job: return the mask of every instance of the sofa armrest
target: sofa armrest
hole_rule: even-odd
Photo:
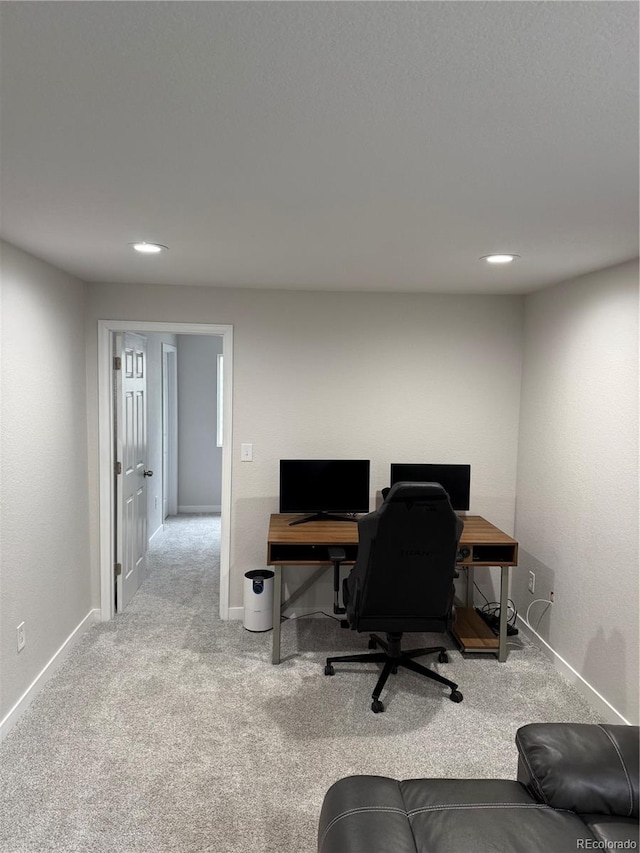
[[[360,851],[368,853],[416,853],[417,849],[401,790],[401,783],[385,776],[347,776],[333,784],[326,793],[320,816],[318,835],[318,853],[345,853],[349,851]]]
[[[639,729],[633,726],[556,723],[525,725],[516,733],[516,744],[519,752],[518,779],[537,800],[555,808],[567,809],[579,813],[612,815],[638,819]]]

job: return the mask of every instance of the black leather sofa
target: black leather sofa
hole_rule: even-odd
[[[574,853],[578,850],[638,850],[638,782],[639,748],[638,727],[560,723],[524,725],[516,734],[518,760],[517,780],[489,779],[417,779],[402,781],[376,776],[352,776],[341,779],[328,790],[322,807],[318,836],[318,853],[514,853]]]

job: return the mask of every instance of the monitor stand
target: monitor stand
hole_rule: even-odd
[[[354,522],[357,519],[347,516],[336,515],[324,512],[319,512],[312,515],[301,518],[290,522],[288,526],[293,526],[309,522],[320,521]]]

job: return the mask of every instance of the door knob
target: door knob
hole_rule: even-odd
[[[152,477],[153,475],[153,470],[143,470],[143,476],[146,477]]]

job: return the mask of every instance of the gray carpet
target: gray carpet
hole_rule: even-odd
[[[218,617],[219,517],[183,516],[171,521],[150,550],[150,574],[124,614],[91,630],[7,738],[0,752],[0,847],[1,853],[178,851],[224,853],[311,853],[315,850],[317,820],[324,793],[331,783],[346,774],[365,773],[399,777],[516,777],[514,734],[519,725],[534,721],[601,721],[535,647],[514,637],[508,662],[501,664],[491,657],[467,657],[452,651],[449,664],[434,665],[459,683],[465,701],[450,703],[446,689],[404,671],[393,677],[383,695],[386,713],[375,715],[368,709],[377,667],[352,664],[329,679],[322,674],[326,654],[366,650],[366,639],[326,618],[284,622],[281,666],[270,665],[271,634],[249,634],[239,622],[221,622]],[[440,641],[439,637],[409,635],[413,646]]]

